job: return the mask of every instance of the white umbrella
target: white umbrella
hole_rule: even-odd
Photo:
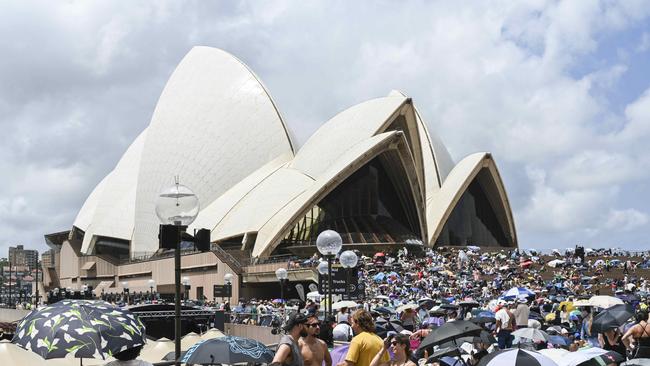
[[[592,348],[581,349],[575,352],[570,352],[564,356],[559,364],[561,366],[576,366],[599,356],[604,355],[611,352],[601,348],[595,347],[590,347]],[[615,363],[612,359],[611,363]]]
[[[200,336],[197,333],[191,332],[181,338],[181,348],[182,350],[186,350],[196,343],[202,340]]]
[[[207,331],[201,335],[201,339],[206,340],[216,338],[221,338],[227,336],[220,330],[215,328],[211,328],[211,329]]]
[[[373,298],[377,299],[384,300],[389,300],[390,298],[388,296],[382,295],[378,295]]]
[[[523,349],[512,348],[494,352],[482,358],[479,364],[483,366],[558,366],[558,364],[551,359],[538,352],[525,350]]]
[[[419,304],[420,302],[435,301],[432,298],[428,297],[423,297],[419,299],[418,300]]]
[[[551,359],[557,363],[560,364],[563,358],[570,351],[560,348],[553,348],[551,349],[543,349],[538,351],[538,352],[547,357]]]
[[[335,303],[332,304],[332,309],[337,310],[341,309],[342,308],[355,308],[359,305],[356,302],[347,300],[343,300],[345,301],[339,301]]]
[[[555,268],[558,266],[563,265],[566,263],[564,260],[556,259],[551,261],[550,261],[546,264],[550,267]]]
[[[45,365],[45,360],[39,356],[34,352],[28,351],[8,341],[0,341],[0,364],[9,366],[10,365],[21,365],[38,366]]]
[[[522,338],[531,340],[534,342],[540,342],[548,340],[548,334],[541,330],[533,328],[522,328],[512,332],[512,335]]]
[[[324,295],[320,294],[318,291],[314,291],[306,294],[307,299],[311,299],[317,301],[321,299]]]
[[[589,301],[589,300],[582,299],[574,302],[573,305],[575,307],[589,307],[593,306]]]
[[[540,329],[541,327],[541,323],[538,321],[534,319],[529,319],[527,324],[529,328]]]
[[[396,310],[396,312],[400,313],[405,311],[408,309],[412,309],[414,310],[418,308],[419,306],[419,305],[414,303],[410,303],[398,307]]]
[[[592,296],[589,300],[589,304],[592,306],[599,307],[605,309],[615,305],[625,303],[620,299],[612,296],[602,295]]]
[[[173,341],[166,338],[160,338],[159,340],[147,343],[143,349],[139,358],[146,361],[153,363],[157,363],[162,361],[165,356],[169,353],[175,351],[175,344]]]

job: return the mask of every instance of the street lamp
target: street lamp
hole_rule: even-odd
[[[83,294],[83,299],[86,299],[87,297],[88,288],[87,284],[83,284],[82,288]]]
[[[318,235],[316,242],[317,249],[322,255],[326,257],[328,265],[328,299],[329,315],[332,316],[332,293],[333,289],[332,280],[332,268],[331,270],[332,260],[342,247],[342,238],[338,233],[332,230],[325,230]]]
[[[154,297],[153,289],[155,285],[155,281],[154,279],[150,279],[149,278],[148,283],[150,290],[150,300],[153,301]]]
[[[125,296],[127,306],[128,304],[129,306],[129,284],[127,281],[123,281],[125,282],[122,282],[123,292]]]
[[[339,260],[341,264],[346,270],[346,294],[349,301],[350,297],[349,289],[350,277],[350,269],[356,268],[358,261],[358,257],[354,251],[350,250],[345,250],[347,251],[342,252],[340,256],[339,255]]]
[[[189,277],[185,276],[182,279],[182,283],[184,287],[183,290],[184,290],[183,293],[184,304],[186,305],[189,297],[189,293],[188,293],[190,285],[190,281]]]
[[[230,299],[232,292],[232,288],[233,274],[229,273],[226,273],[224,276],[224,282],[228,287],[227,291],[228,297],[228,306],[230,306]]]
[[[281,298],[282,302],[284,303],[284,285],[288,278],[288,274],[287,269],[283,268],[279,268],[275,271],[276,277],[280,282]]]
[[[163,190],[159,195],[156,201],[156,213],[163,225],[173,225],[178,227],[178,238],[175,243],[175,254],[174,259],[175,277],[175,355],[176,365],[180,365],[181,343],[181,307],[180,296],[181,274],[180,245],[180,232],[193,222],[198,214],[200,205],[198,198],[189,188],[179,183],[178,177],[175,177],[175,184]]]

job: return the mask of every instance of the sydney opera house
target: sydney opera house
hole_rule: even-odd
[[[341,234],[345,246],[367,252],[397,247],[454,246],[517,247],[517,237],[508,198],[493,157],[487,152],[474,153],[455,163],[432,129],[422,120],[411,98],[397,92],[352,106],[327,121],[299,148],[272,98],[255,74],[232,55],[214,48],[196,47],[186,55],[166,84],[147,128],[137,137],[114,168],[90,193],[69,230],[45,235],[46,242],[57,251],[55,266],[46,271],[46,285],[66,287],[92,286],[96,292],[120,291],[127,281],[131,289],[148,291],[153,282],[159,292],[172,287],[173,277],[170,254],[158,249],[158,221],[154,206],[158,192],[172,184],[175,175],[199,196],[201,211],[189,229],[209,228],[213,251],[199,254],[186,244],[182,270],[192,283],[192,297],[212,297],[212,284],[222,283],[224,273],[235,273],[234,296],[256,290],[257,284],[274,281],[273,270],[284,263],[277,258],[307,257],[316,252],[315,241],[318,233],[330,228]],[[296,270],[290,272],[290,280],[309,284],[314,271]]]

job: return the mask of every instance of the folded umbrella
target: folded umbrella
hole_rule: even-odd
[[[558,346],[568,346],[570,343],[569,339],[563,336],[557,335],[549,335],[548,338],[548,343]]]
[[[617,305],[614,305],[602,311],[593,318],[592,325],[592,332],[602,333],[609,329],[616,328],[622,325],[634,315],[634,311],[631,305],[627,304],[621,304]]]

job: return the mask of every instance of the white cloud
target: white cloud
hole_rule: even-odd
[[[648,214],[632,209],[628,209],[624,210],[611,210],[605,224],[605,228],[619,231],[629,231],[646,225],[650,221],[650,217]]]
[[[496,0],[484,2],[223,2],[84,2],[44,3],[19,2],[4,4],[0,19],[0,117],[0,127],[9,132],[7,142],[0,146],[3,171],[11,172],[10,184],[0,187],[0,205],[23,215],[4,216],[0,228],[4,234],[0,246],[24,240],[26,245],[42,244],[42,234],[68,228],[89,191],[110,171],[132,140],[148,123],[156,101],[173,68],[194,44],[223,48],[246,62],[264,81],[300,142],[304,142],[320,124],[346,107],[397,89],[411,95],[433,132],[439,134],[456,159],[478,150],[491,151],[509,179],[505,184],[516,204],[515,217],[522,245],[543,245],[547,242],[571,244],[583,237],[599,235],[599,239],[611,243],[622,238],[600,230],[617,214],[634,223],[650,195],[646,183],[650,164],[647,143],[650,133],[650,91],[624,99],[635,101],[626,107],[608,99],[609,93],[629,93],[620,82],[633,62],[648,48],[648,33],[638,35],[639,43],[620,50],[628,56],[613,63],[594,59],[604,37],[613,37],[647,20],[650,10],[645,1],[518,1]],[[637,225],[624,232],[630,241],[647,240]],[[20,217],[20,225],[6,221]]]

